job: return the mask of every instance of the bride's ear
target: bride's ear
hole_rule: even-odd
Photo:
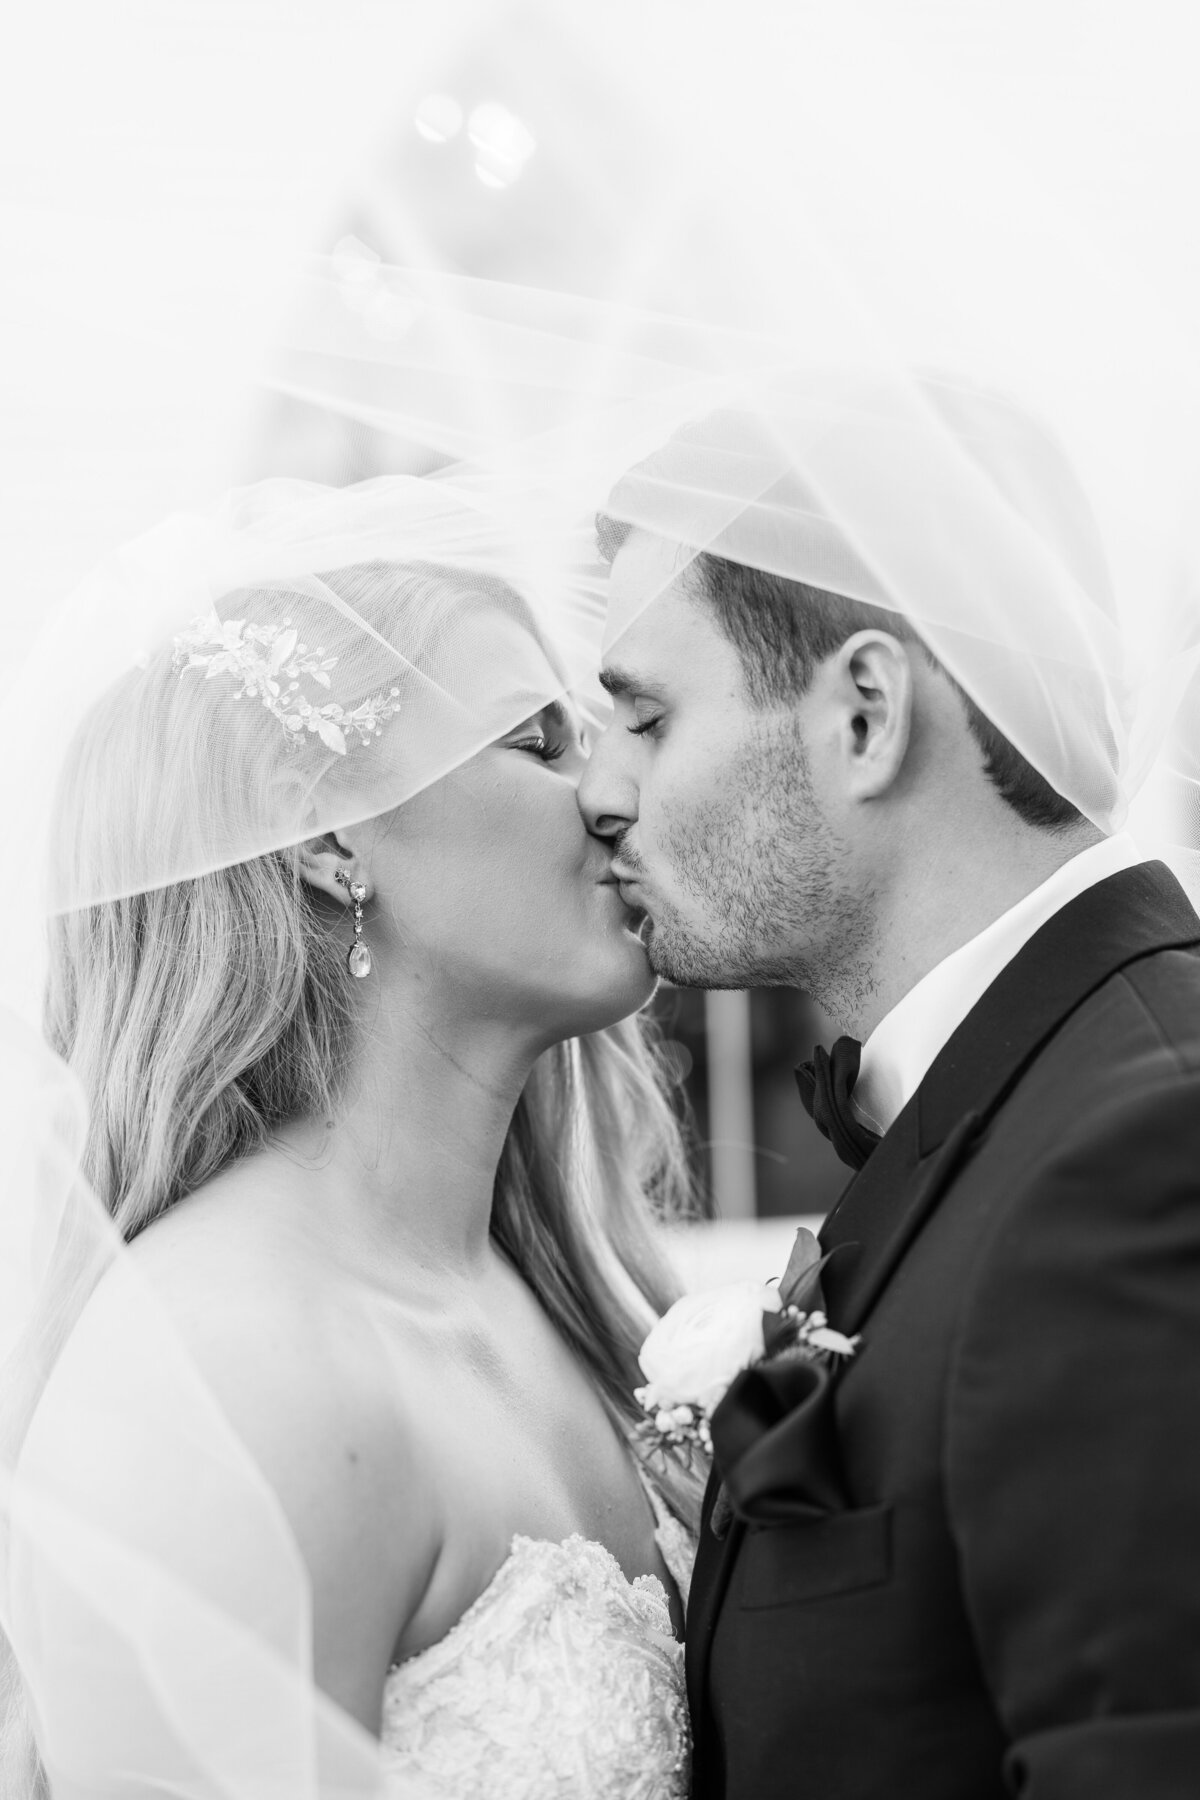
[[[369,898],[372,885],[362,865],[362,858],[332,832],[305,842],[299,847],[298,866],[300,875],[311,888],[347,906],[353,904],[349,884],[360,884],[366,891],[360,898]]]

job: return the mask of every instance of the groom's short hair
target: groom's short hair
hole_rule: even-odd
[[[969,729],[983,753],[985,771],[1003,798],[1026,823],[1055,831],[1080,821],[1082,815],[1023,757],[937,659],[908,619],[900,613],[702,551],[691,562],[696,589],[711,609],[720,629],[738,652],[751,702],[764,706],[797,700],[808,690],[818,666],[859,630],[879,629],[919,646],[932,665],[940,669],[962,699]],[[634,527],[601,512],[596,521],[598,546],[610,564]]]

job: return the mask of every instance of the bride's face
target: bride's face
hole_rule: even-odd
[[[587,834],[575,798],[588,751],[575,713],[565,700],[542,707],[384,820],[369,858],[376,918],[389,941],[378,949],[436,1002],[462,1016],[510,1023],[547,1043],[603,1028],[641,1007],[653,992],[655,979],[635,930],[639,918],[626,907],[613,879],[608,846]]]

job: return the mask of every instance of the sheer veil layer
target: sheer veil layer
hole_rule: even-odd
[[[793,582],[798,606],[827,590],[903,613],[977,705],[1061,794],[1107,834],[1127,823],[1193,883],[1200,821],[1200,547],[1197,531],[1200,359],[1153,272],[1055,199],[1054,170],[1025,165],[1012,133],[995,137],[919,33],[866,58],[838,18],[756,4],[727,10],[618,5],[587,16],[536,4],[469,15],[472,43],[506,45],[487,77],[509,81],[509,126],[476,118],[479,53],[411,71],[413,107],[463,91],[461,127],[420,137],[421,173],[373,234],[369,204],[297,276],[258,375],[263,416],[363,428],[389,473],[341,489],[294,477],[279,439],[260,458],[269,477],[175,516],[107,559],[5,672],[0,722],[0,794],[13,853],[0,941],[0,1598],[12,1792],[27,1794],[31,1726],[59,1800],[175,1795],[195,1800],[296,1800],[382,1794],[376,1744],[314,1685],[310,1583],[278,1502],[186,1348],[184,1333],[80,1171],[87,1112],[79,1082],[38,1036],[51,932],[98,927],[102,910],[389,813],[563,694],[603,721],[597,663],[654,592],[610,610],[596,515],[676,543],[675,573],[712,554]],[[578,262],[565,270],[532,201],[543,170]],[[145,1472],[140,1501],[111,1477],[118,1466]],[[476,231],[481,192],[507,209]],[[364,1317],[388,1300],[364,1281]]]

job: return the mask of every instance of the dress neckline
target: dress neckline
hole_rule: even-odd
[[[434,1642],[389,1666],[386,1683],[417,1673],[423,1678],[436,1671],[444,1660],[450,1657],[459,1640],[502,1597],[514,1579],[514,1572],[534,1555],[570,1559],[582,1557],[593,1559],[610,1578],[614,1578],[630,1600],[640,1596],[661,1607],[667,1635],[675,1642],[668,1594],[661,1580],[651,1572],[629,1578],[607,1545],[574,1532],[560,1540],[533,1537],[517,1532],[492,1577],[457,1620]]]
[[[604,1558],[630,1598],[640,1593],[662,1601],[669,1633],[675,1637],[670,1594],[658,1576],[650,1573],[629,1578],[613,1553],[601,1542],[576,1532],[558,1540],[515,1533],[495,1572],[457,1620],[434,1642],[390,1664],[384,1684],[412,1670],[457,1638],[460,1632],[487,1611],[512,1578],[509,1572],[533,1551],[566,1553],[592,1548]],[[632,1456],[635,1472],[648,1502],[654,1523],[654,1538],[662,1558],[681,1597],[681,1603],[686,1606],[686,1588],[668,1556],[667,1539],[682,1529],[661,1492],[638,1457]]]

